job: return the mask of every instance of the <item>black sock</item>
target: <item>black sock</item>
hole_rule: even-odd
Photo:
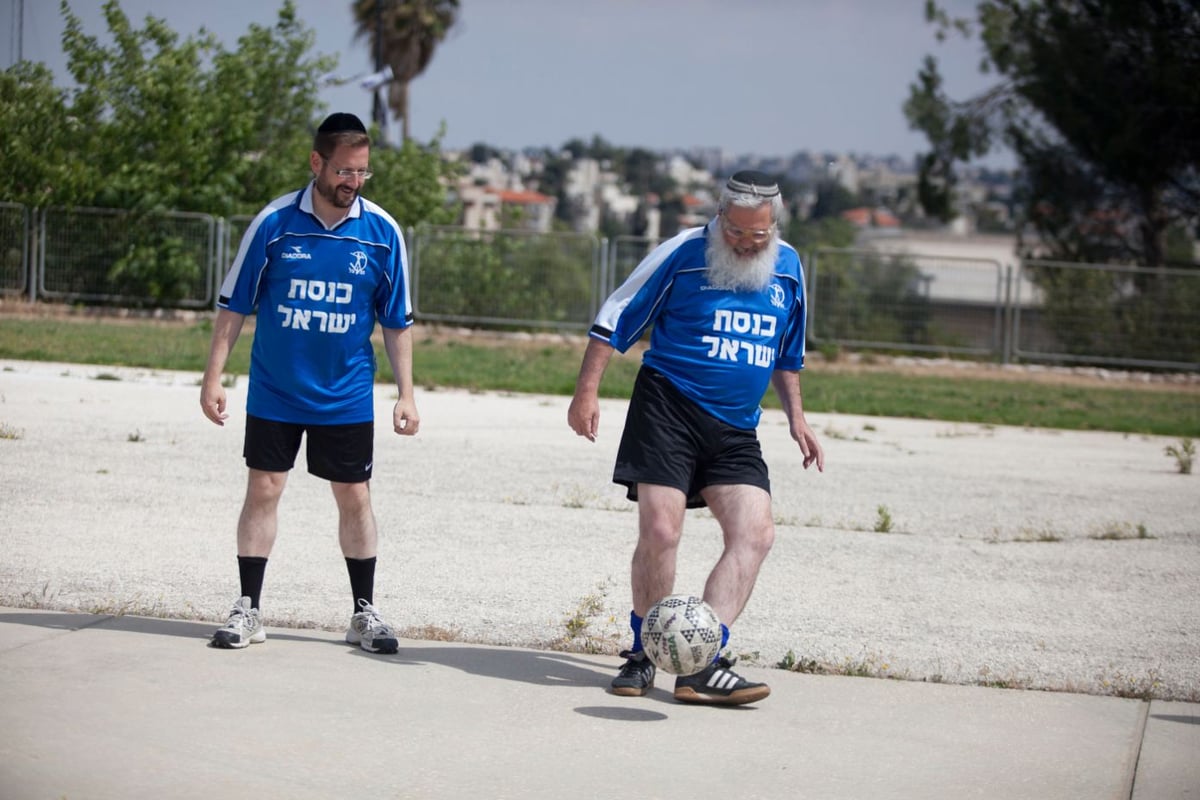
[[[248,557],[238,556],[238,560],[241,594],[250,598],[252,608],[260,608],[260,598],[268,559],[264,557]]]
[[[354,607],[352,612],[356,613],[361,610],[358,606],[358,599],[364,600],[369,604],[373,604],[373,592],[376,557],[364,559],[347,558],[345,558],[352,590]]]

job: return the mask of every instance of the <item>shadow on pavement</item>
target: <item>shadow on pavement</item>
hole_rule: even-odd
[[[350,656],[402,666],[434,665],[459,670],[467,674],[546,687],[594,688],[601,697],[612,697],[606,692],[615,666],[596,660],[601,658],[554,651],[542,651],[494,646],[441,643],[430,646],[403,639],[399,653],[388,655],[369,654],[337,637],[307,635],[294,629],[269,627],[267,647],[273,641],[303,642],[313,645],[334,645]],[[193,639],[199,647],[205,647],[218,624],[214,622],[50,611],[0,612],[0,624],[22,625],[53,631],[69,632],[100,628],[116,631]],[[642,722],[667,719],[669,715],[643,706],[648,703],[663,707],[676,706],[670,688],[665,685],[654,688],[646,697],[632,699],[639,707],[624,705],[630,698],[613,698],[613,705],[580,706],[574,710],[581,715],[612,720]]]
[[[0,624],[15,624],[54,630],[75,631],[99,627],[126,632],[209,640],[221,623],[214,622],[177,620],[145,617],[62,612],[0,613]],[[269,638],[324,643],[329,640],[288,632],[276,632],[289,629],[269,628]]]
[[[1196,716],[1157,714],[1151,714],[1150,717],[1154,719],[1185,724],[1196,725],[1200,725],[1200,715]]]

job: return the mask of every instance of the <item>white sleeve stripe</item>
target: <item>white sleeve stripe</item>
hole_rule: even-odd
[[[626,280],[606,301],[601,308],[594,322],[593,332],[608,331],[615,331],[618,320],[627,305],[669,257],[688,240],[703,236],[704,228],[700,227],[686,230],[657,247],[641,261]]]
[[[295,203],[296,199],[302,190],[299,190],[275,199],[261,210],[255,217],[245,231],[234,259],[221,287],[220,296],[227,298],[231,296],[239,275],[243,267],[249,244],[254,238],[258,230],[269,217]]]

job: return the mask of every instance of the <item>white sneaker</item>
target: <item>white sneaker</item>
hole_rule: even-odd
[[[378,612],[372,605],[360,598],[357,602],[361,610],[353,614],[345,638],[348,643],[357,644],[365,651],[372,653],[392,654],[398,652],[398,641],[391,627],[383,621]]]
[[[224,626],[215,632],[211,641],[212,646],[224,649],[241,649],[252,643],[263,643],[266,637],[259,609],[251,608],[251,599],[247,596],[242,596],[234,605]]]

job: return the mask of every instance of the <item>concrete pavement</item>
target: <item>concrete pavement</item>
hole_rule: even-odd
[[[340,634],[321,630],[268,628],[268,642],[240,651],[219,651],[205,645],[216,623],[0,608],[0,798],[109,798],[592,798],[622,796],[653,798],[1064,798],[1157,800],[1200,797],[1200,704],[794,673],[746,667],[746,676],[770,682],[774,694],[759,705],[728,709],[675,704],[668,675],[648,698],[618,698],[605,692],[618,658],[461,643],[404,640],[398,655],[371,656],[345,644]]]

